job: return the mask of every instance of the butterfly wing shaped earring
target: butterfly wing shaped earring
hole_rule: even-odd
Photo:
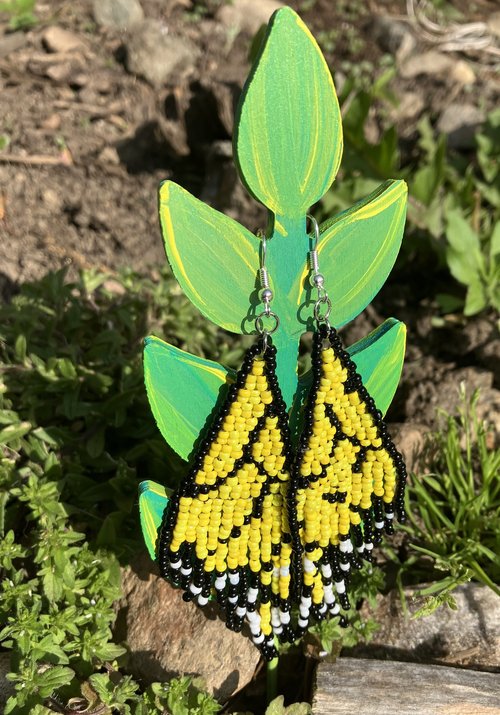
[[[260,277],[263,310],[256,318],[255,325],[259,338],[248,351],[222,406],[208,428],[192,459],[188,473],[166,508],[159,533],[157,558],[162,576],[184,590],[184,598],[204,607],[214,595],[225,613],[226,626],[238,632],[247,619],[255,643],[267,660],[276,656],[274,636],[287,640],[292,636],[290,623],[291,539],[288,524],[287,500],[291,462],[291,446],[286,408],[275,373],[276,353],[271,336],[279,325],[279,319],[269,306],[273,298],[265,265],[266,241],[262,238]]]
[[[346,622],[340,611],[350,608],[347,592],[349,570],[360,567],[362,558],[371,562],[373,545],[380,540],[383,532],[392,533],[394,515],[403,522],[406,473],[403,459],[391,440],[380,412],[363,384],[355,364],[344,349],[340,338],[328,320],[331,309],[331,302],[325,289],[323,276],[319,271],[317,246],[320,231],[317,222],[310,217],[314,227],[314,243],[309,255],[312,285],[318,293],[314,308],[314,317],[317,327],[313,340],[312,359],[312,382],[303,412],[303,426],[293,468],[290,492],[290,509],[297,515],[291,521],[300,577],[298,587],[299,614],[298,629],[300,634],[314,621],[322,620],[326,615],[340,616],[342,625]]]

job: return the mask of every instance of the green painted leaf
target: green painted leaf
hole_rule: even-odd
[[[325,285],[333,304],[330,320],[336,327],[342,326],[358,315],[374,297],[383,285],[393,266],[399,251],[405,224],[407,188],[404,181],[389,181],[382,185],[365,199],[320,226],[321,237],[318,246],[319,266],[325,277]],[[300,305],[307,301],[310,290],[307,285],[308,267],[304,266],[302,273],[295,281],[296,303]]]
[[[234,373],[215,362],[195,356],[172,346],[156,337],[148,337],[145,342],[144,357],[144,367],[146,388],[151,408],[160,431],[167,442],[183,459],[187,459],[200,432],[218,400],[222,386],[233,379]]]
[[[390,318],[364,338],[353,345],[348,350],[366,387],[378,408],[384,415],[390,406],[400,380],[404,359],[406,343],[406,326],[401,322],[393,318]]]
[[[167,181],[161,185],[159,195],[159,211],[166,252],[171,267],[185,294],[196,307],[210,320],[229,331],[237,333],[247,332],[244,328],[246,318],[250,310],[251,296],[256,289],[256,282],[259,265],[259,239],[232,219],[204,204],[175,183]]]
[[[158,532],[162,519],[164,511],[168,503],[169,497],[164,487],[152,481],[142,481],[139,487],[139,505],[141,526],[144,539],[150,555],[154,561],[156,558],[156,544]]]
[[[341,117],[332,77],[319,47],[309,31],[297,14],[288,7],[277,11],[272,17],[256,63],[244,89],[235,124],[235,154],[243,180],[253,195],[275,214],[291,218],[304,215],[311,206],[323,196],[335,178],[340,162],[343,148]]]
[[[391,317],[368,335],[347,349],[357,367],[357,371],[361,375],[363,383],[374,400],[378,409],[385,414],[390,406],[399,382],[404,360],[406,341],[406,325]],[[309,371],[299,380],[299,390],[293,406],[291,421],[295,426],[299,410],[311,382],[311,372]]]

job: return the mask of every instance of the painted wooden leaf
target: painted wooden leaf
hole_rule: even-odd
[[[144,364],[145,382],[150,405],[159,429],[165,440],[183,459],[187,460],[192,450],[194,442],[202,430],[219,397],[222,386],[233,380],[235,373],[212,361],[195,356],[170,345],[158,338],[150,336],[146,339],[144,351]]]
[[[164,511],[168,503],[170,490],[166,490],[164,487],[152,481],[142,481],[139,486],[139,503],[140,519],[143,536],[149,553],[152,560],[156,560],[156,545],[158,530],[161,524]]]
[[[235,124],[235,154],[243,180],[253,195],[274,213],[292,218],[305,215],[310,207],[324,195],[336,176],[342,155],[342,128],[340,111],[330,71],[314,38],[296,13],[288,7],[277,11],[272,17],[258,57],[244,89]]]
[[[391,317],[368,335],[347,349],[357,367],[357,372],[361,375],[363,383],[374,400],[377,407],[383,414],[387,412],[399,383],[404,360],[406,341],[406,325]],[[299,386],[290,419],[294,430],[297,425],[297,419],[300,408],[311,383],[311,373],[310,371],[299,379]]]
[[[407,187],[404,181],[387,181],[366,198],[358,202],[354,206],[321,225],[320,230],[321,236],[318,246],[319,265],[333,306],[329,321],[337,328],[356,317],[370,302],[385,282],[394,264],[400,248],[405,224]],[[306,301],[310,290],[307,285],[308,270],[305,266],[295,285],[298,306]]]
[[[167,181],[161,185],[159,195],[159,214],[167,256],[172,269],[184,292],[194,305],[210,320],[229,331],[237,333],[245,332],[244,325],[250,309],[250,297],[256,288],[256,281],[259,264],[259,239],[235,221],[198,200],[177,184]]]
[[[406,343],[406,328],[405,324],[393,318],[390,318],[364,338],[350,347],[348,351],[356,365],[365,386],[373,398],[378,409],[385,415],[391,403],[400,380],[404,359]]]

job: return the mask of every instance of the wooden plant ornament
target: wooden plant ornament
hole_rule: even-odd
[[[151,557],[158,562],[163,576],[184,590],[184,597],[203,606],[212,598],[219,602],[228,627],[238,631],[247,620],[255,643],[267,660],[276,656],[276,642],[296,640],[311,623],[332,615],[345,623],[350,572],[367,559],[384,531],[392,534],[394,517],[404,519],[405,466],[382,421],[399,382],[405,351],[405,326],[392,317],[356,344],[344,349],[336,330],[359,314],[379,291],[395,262],[404,229],[407,189],[403,181],[389,181],[349,209],[307,232],[308,208],[322,198],[336,177],[342,154],[342,121],[332,78],[317,43],[294,10],[283,8],[274,13],[238,107],[235,126],[234,152],[241,177],[251,194],[269,209],[269,221],[265,239],[254,235],[235,221],[202,203],[172,181],[160,187],[160,217],[168,260],[184,292],[207,318],[230,332],[259,334],[237,373],[216,363],[184,352],[155,337],[146,338],[144,357],[146,388],[155,419],[164,438],[190,466],[174,495],[149,480],[140,484],[140,510],[143,533]],[[314,329],[312,371],[298,378],[297,363],[300,335]]]

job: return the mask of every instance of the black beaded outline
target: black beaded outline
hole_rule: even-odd
[[[381,412],[366,388],[349,353],[343,347],[341,339],[334,327],[321,323],[313,336],[312,351],[312,382],[304,408],[302,428],[291,474],[288,505],[290,526],[294,548],[293,571],[295,580],[292,584],[294,599],[299,600],[302,595],[308,597],[312,592],[312,587],[303,585],[302,552],[316,549],[318,544],[302,545],[299,532],[302,524],[297,521],[296,512],[297,491],[308,487],[311,482],[326,476],[326,465],[320,475],[300,476],[300,467],[303,456],[307,450],[314,423],[313,413],[322,374],[321,353],[326,339],[348,374],[344,387],[345,394],[357,391],[373,421],[382,444],[373,451],[386,449],[393,461],[396,471],[395,501],[385,504],[382,497],[372,496],[372,508],[361,511],[362,525],[351,525],[349,535],[355,548],[365,543],[380,543],[384,529],[389,536],[394,533],[393,520],[386,517],[386,513],[393,513],[401,524],[405,521],[404,497],[407,474],[403,457],[396,448],[389,434]],[[330,544],[328,554],[324,554],[318,565],[329,563],[332,570],[332,579],[323,579],[324,585],[336,581],[346,581],[350,572],[341,570],[340,563],[349,563],[354,568],[360,568],[361,564],[354,550],[349,556]],[[354,445],[359,445],[357,438],[348,436],[342,431],[340,423],[331,406],[327,404],[326,413],[332,425],[336,427],[336,434],[332,444],[331,458],[339,440],[347,440]],[[352,470],[360,469],[367,451],[361,448]],[[337,595],[343,610],[348,610],[350,606],[347,593]],[[322,620],[328,614],[328,608],[323,615],[313,608],[311,612],[314,620]],[[334,495],[322,495],[332,502],[344,498],[346,494],[338,493]],[[362,557],[367,561],[372,561],[372,553],[365,550]],[[346,617],[339,614],[340,626],[347,626]],[[383,529],[374,528],[374,521],[384,523]],[[300,637],[306,629],[297,627],[296,637]],[[350,510],[359,512],[359,506],[350,506]]]
[[[192,459],[188,473],[170,499],[164,512],[158,532],[156,559],[163,578],[184,591],[183,600],[190,601],[196,597],[188,590],[191,583],[202,589],[200,593],[208,599],[212,596],[214,579],[222,574],[216,571],[209,573],[204,571],[202,562],[197,559],[194,553],[195,544],[183,543],[176,557],[169,549],[178,513],[179,501],[182,496],[195,497],[202,493],[208,493],[236,474],[244,464],[253,464],[261,475],[266,475],[267,479],[262,485],[259,496],[253,498],[252,516],[258,517],[261,512],[263,499],[269,492],[270,484],[280,481],[277,476],[270,476],[259,462],[255,461],[251,454],[253,445],[257,440],[267,418],[275,416],[279,419],[277,425],[280,432],[285,460],[282,471],[291,474],[293,457],[287,410],[276,375],[276,348],[272,343],[272,338],[268,334],[265,341],[263,336],[247,350],[243,361],[221,407],[211,422]],[[253,430],[249,434],[249,443],[243,447],[243,456],[234,462],[232,471],[225,477],[217,479],[214,485],[199,485],[194,481],[204,459],[221,428],[224,420],[237,397],[239,389],[243,387],[258,355],[264,359],[264,373],[267,379],[268,388],[272,395],[272,403],[264,406],[264,413]],[[259,589],[258,603],[270,603],[284,611],[290,611],[290,603],[275,596],[270,586],[263,586],[257,573],[238,567],[239,581],[237,587],[227,584],[225,593],[217,592],[217,600],[226,615],[226,627],[237,632],[241,631],[244,620],[236,615],[236,607],[244,604],[249,612],[255,610],[258,604],[248,604],[246,598],[248,587],[253,586]],[[190,567],[193,575],[183,577],[179,572],[170,567],[170,561],[174,558],[181,558],[182,567]],[[276,657],[277,649],[267,647],[265,642],[258,647],[266,661]],[[293,640],[293,631],[284,627],[281,639],[287,641]],[[272,562],[261,562],[262,570],[273,570]],[[291,535],[285,532],[281,537],[284,542],[291,541]],[[233,604],[228,602],[230,597],[237,597],[237,602]]]

